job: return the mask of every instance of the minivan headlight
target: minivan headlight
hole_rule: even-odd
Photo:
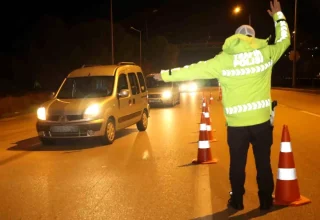
[[[37,109],[37,118],[40,120],[46,120],[46,111],[44,107],[41,107]]]
[[[100,112],[100,106],[98,104],[95,104],[91,105],[85,110],[83,118],[86,119],[88,119],[96,117]]]
[[[172,97],[172,93],[170,91],[166,91],[162,93],[162,97],[166,99],[171,98]]]

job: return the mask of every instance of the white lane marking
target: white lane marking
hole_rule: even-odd
[[[194,217],[197,218],[203,216],[211,215],[212,213],[211,191],[210,183],[209,166],[207,165],[199,165],[197,168],[197,172],[196,176],[197,176],[195,184],[195,194],[194,213]]]
[[[278,104],[278,106],[280,106],[290,108],[295,109],[303,113],[311,115],[316,117],[320,117],[320,115],[318,114],[317,114],[310,112],[302,110],[299,110],[299,109],[288,106],[282,104]]]
[[[320,117],[320,115],[306,111],[299,111],[310,115],[312,115],[318,117]]]

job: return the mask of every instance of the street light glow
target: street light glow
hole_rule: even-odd
[[[233,10],[235,14],[237,14],[241,11],[241,7],[237,6],[237,7],[233,9],[235,10]]]

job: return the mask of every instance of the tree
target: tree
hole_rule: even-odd
[[[167,44],[167,46],[165,48],[163,55],[163,67],[161,67],[166,69],[176,67],[178,66],[178,62],[179,50],[177,46],[172,44]]]
[[[114,39],[115,45],[115,60],[117,64],[117,62],[126,61],[131,61],[140,60],[136,58],[139,56],[139,39],[135,38],[130,34],[127,33],[124,28],[120,25],[114,25],[114,31],[115,41]]]
[[[12,68],[16,79],[20,80],[21,84],[27,87],[32,88],[35,81],[39,81],[42,88],[53,89],[57,89],[63,79],[73,70],[79,68],[84,64],[103,65],[107,65],[111,63],[111,51],[110,22],[103,20],[94,20],[74,25],[69,28],[61,19],[49,16],[44,16],[41,20],[34,25],[28,37],[30,39],[28,49],[25,56],[17,56],[12,59]],[[149,40],[148,44],[143,43],[143,69],[147,67],[147,71],[158,71],[164,68],[172,67],[176,65],[179,51],[177,47],[168,43],[167,39],[161,35]],[[140,47],[139,37],[127,31],[120,24],[114,24],[114,41],[115,59],[116,63],[122,61],[131,61],[139,63]]]
[[[66,26],[62,20],[54,17],[48,16],[44,16],[39,22],[35,24],[33,28],[29,37],[31,40],[30,44],[27,58],[28,62],[28,67],[25,71],[29,70],[30,78],[32,81],[31,87],[35,80],[39,81],[42,87],[48,88],[57,86],[54,82],[63,78],[65,74],[63,71],[66,64],[67,50],[65,39],[68,34],[68,31]]]

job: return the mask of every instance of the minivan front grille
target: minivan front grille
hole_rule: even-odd
[[[47,120],[52,121],[58,121],[60,117],[59,115],[49,115],[47,118]]]
[[[148,98],[161,98],[161,94],[148,94]]]
[[[67,120],[68,121],[72,121],[79,120],[83,119],[82,115],[65,115],[65,116]],[[47,120],[50,121],[59,121],[60,118],[64,116],[61,115],[49,115]]]
[[[68,115],[66,116],[68,121],[79,120],[81,120],[83,118],[82,115]]]

